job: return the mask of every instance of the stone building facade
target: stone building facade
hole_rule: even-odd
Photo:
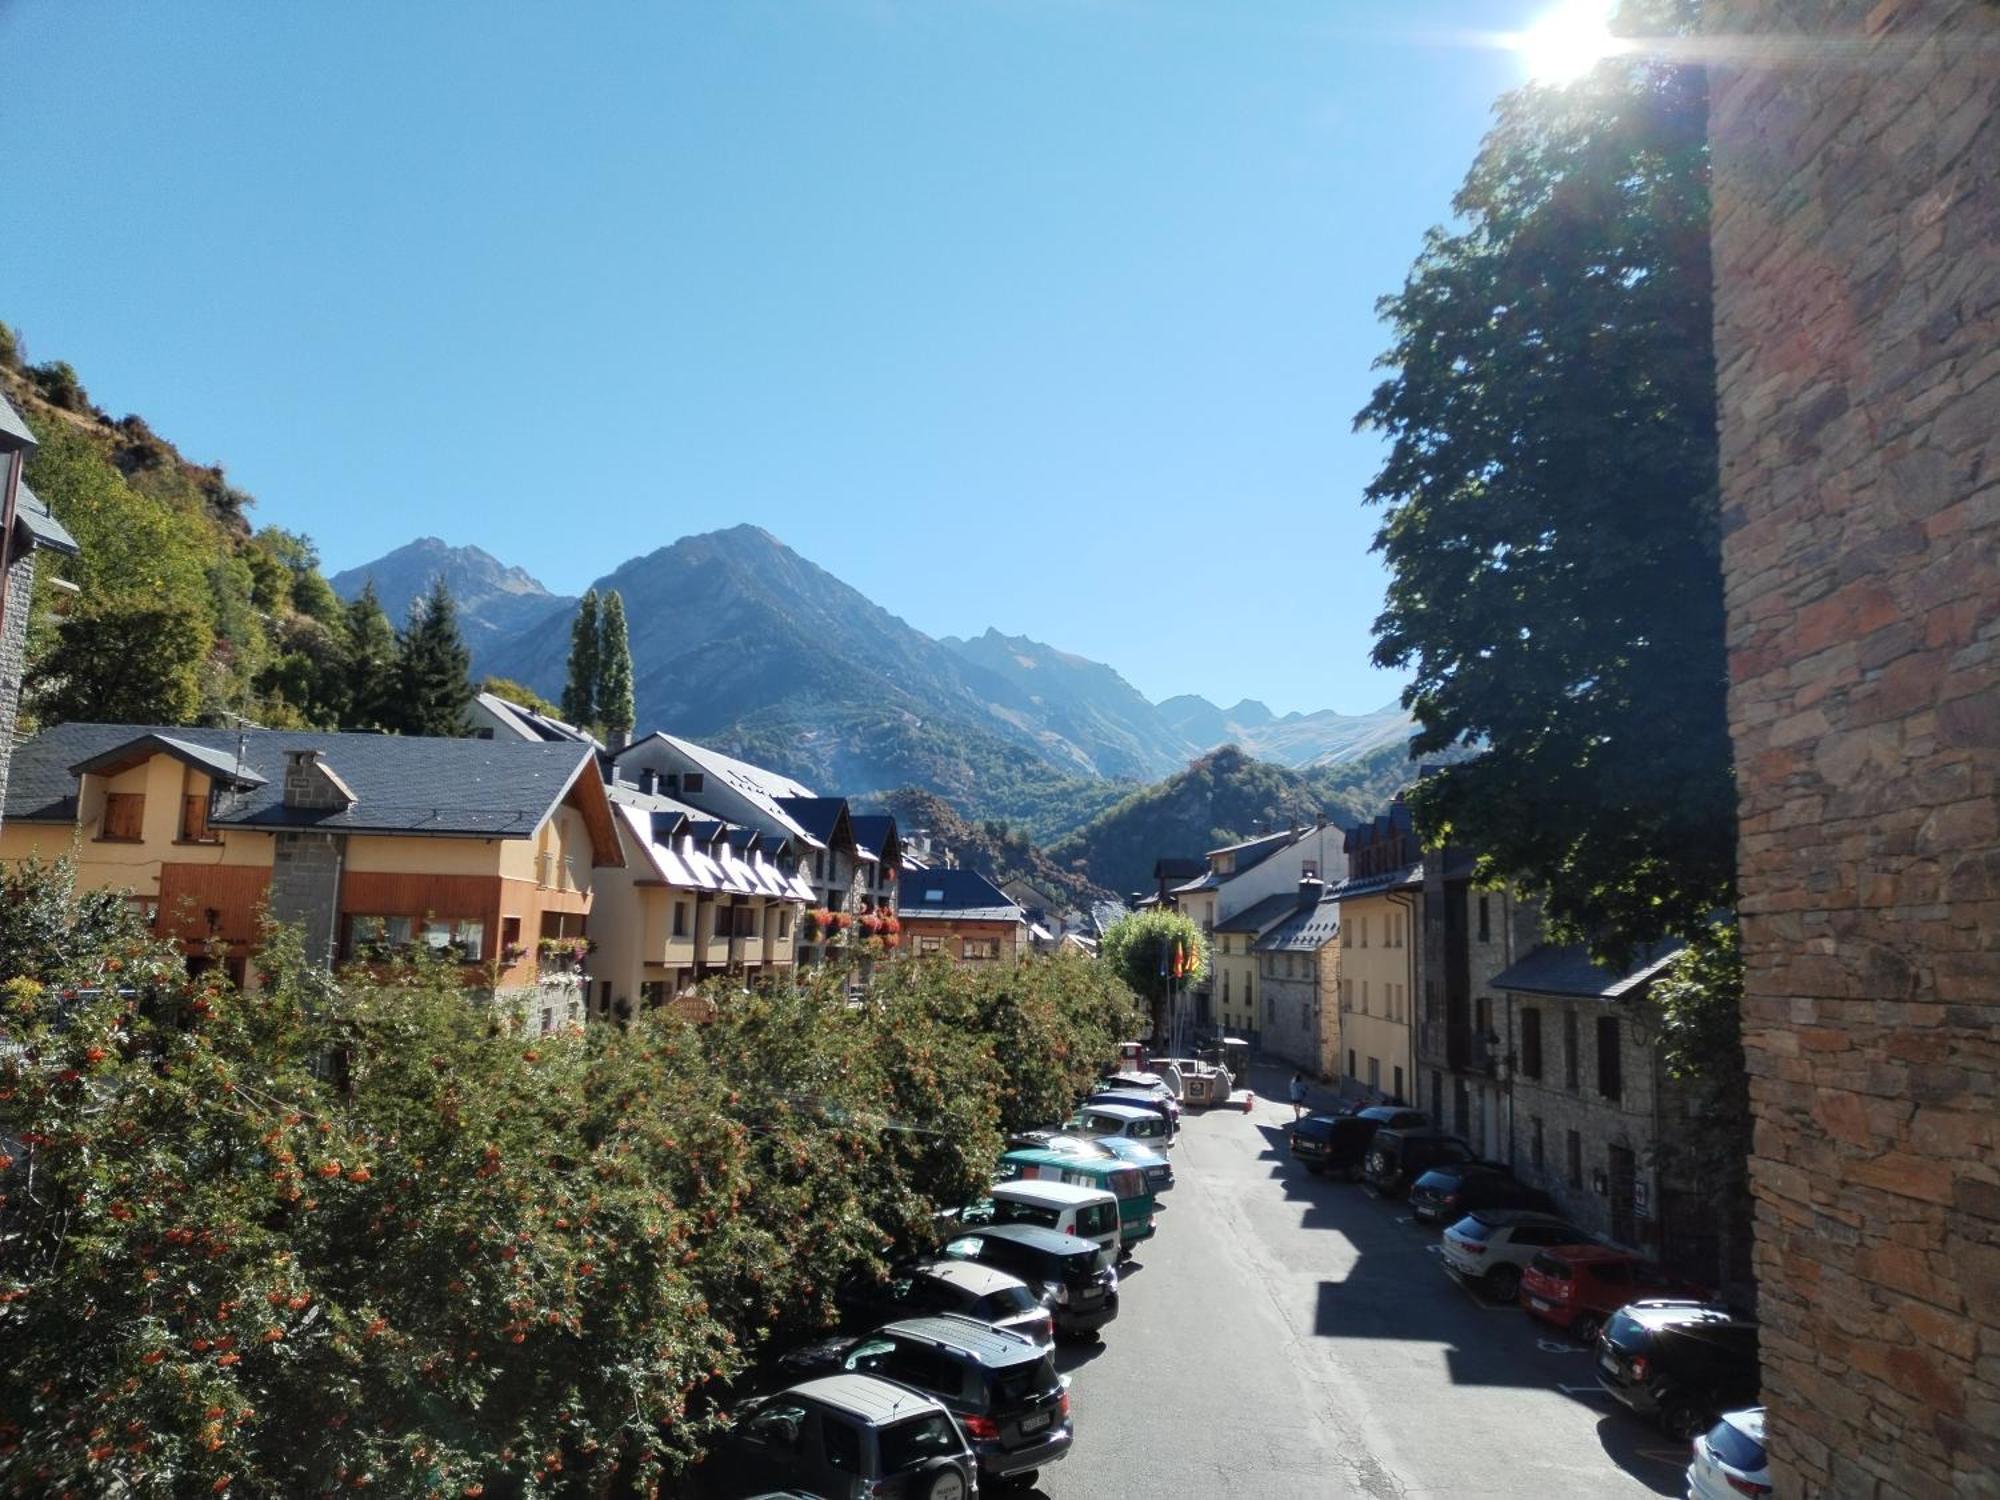
[[[1752,1163],[1766,1397],[1781,1496],[1914,1497],[2000,1495],[2000,1030],[2000,689],[2000,4],[1978,0],[1724,0],[1709,8],[1723,546],[1740,819],[1740,900],[1747,970],[1744,1022],[1757,1132]]]

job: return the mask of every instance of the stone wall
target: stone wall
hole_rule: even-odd
[[[23,547],[9,566],[4,620],[0,620],[0,803],[4,803],[12,752],[16,737],[21,693],[26,669],[26,639],[35,582],[36,554],[32,548]]]
[[[1716,323],[1732,720],[1739,779],[1741,901],[1747,968],[1745,1029],[1757,1121],[1753,1165],[1765,1384],[1781,1496],[1908,1497],[2000,1495],[2000,1139],[1995,1139],[2000,971],[2000,556],[2000,4],[1978,0],[1721,0],[1711,5]]]
[[[304,953],[309,961],[329,968],[335,960],[340,891],[346,845],[345,836],[314,831],[287,831],[276,834],[269,892],[269,915],[277,923],[299,923],[303,928]]]

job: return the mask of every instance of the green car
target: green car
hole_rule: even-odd
[[[1118,1199],[1120,1223],[1120,1258],[1128,1257],[1133,1246],[1155,1234],[1154,1217],[1160,1206],[1148,1187],[1143,1170],[1112,1158],[1083,1157],[1039,1149],[1016,1149],[1001,1156],[997,1176],[1003,1181],[1035,1177],[1109,1190]]]

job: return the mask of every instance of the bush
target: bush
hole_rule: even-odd
[[[259,956],[260,988],[239,994],[211,975],[197,982],[116,894],[75,894],[64,871],[28,867],[0,878],[0,1139],[21,1143],[0,1167],[0,1492],[310,1494],[344,1482],[387,1494],[600,1494],[629,1482],[646,1491],[699,1453],[714,1419],[714,1396],[765,1344],[825,1328],[839,1282],[929,1238],[936,1209],[961,1203],[985,1185],[1005,1124],[1046,1121],[1069,1107],[1129,1023],[1130,997],[1092,965],[1051,959],[975,975],[939,962],[887,962],[866,1002],[850,1003],[836,974],[756,996],[712,986],[719,1020],[699,1025],[660,1010],[620,1027],[524,1039],[502,1009],[471,1002],[450,967],[424,957],[397,973],[327,975],[302,963],[295,937],[276,932]]]

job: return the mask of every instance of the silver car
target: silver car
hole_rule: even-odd
[[[1738,1500],[1743,1495],[1769,1495],[1774,1491],[1765,1444],[1765,1409],[1761,1407],[1726,1414],[1707,1433],[1694,1439],[1692,1462],[1687,1470],[1688,1500]]]
[[[1558,1245],[1591,1242],[1592,1235],[1558,1217],[1527,1210],[1480,1209],[1464,1217],[1445,1229],[1440,1246],[1445,1270],[1503,1302],[1512,1302],[1518,1295],[1523,1271],[1539,1251]]]

